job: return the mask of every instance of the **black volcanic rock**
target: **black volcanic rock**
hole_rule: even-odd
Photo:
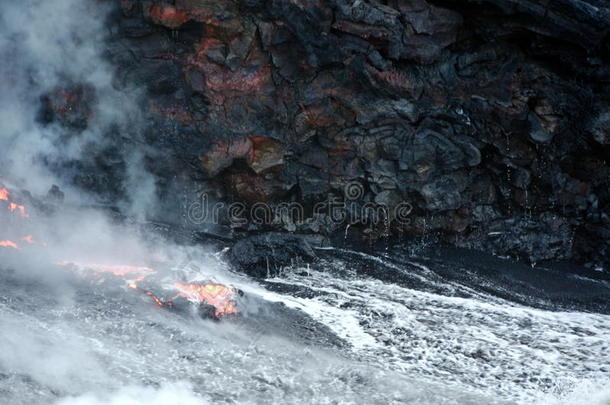
[[[231,248],[230,255],[231,260],[235,265],[246,273],[254,277],[264,277],[276,275],[283,268],[294,264],[311,262],[317,257],[310,243],[313,239],[297,235],[278,233],[264,233],[266,234],[255,235],[247,237],[239,241]]]
[[[363,187],[356,204],[379,201],[393,209],[402,202],[410,203],[410,220],[388,224],[352,224],[364,235],[433,232],[449,242],[533,260],[562,259],[608,265],[610,214],[609,118],[610,82],[610,6],[604,0],[325,0],[219,1],[215,0],[129,1],[116,2],[121,9],[112,16],[108,54],[117,71],[117,87],[135,83],[145,91],[144,114],[148,121],[149,164],[166,205],[183,206],[175,190],[214,190],[215,201],[275,204],[283,202],[301,203],[310,219],[304,224],[248,224],[251,230],[297,230],[321,233],[343,232],[348,224],[331,220],[328,215],[314,212],[315,205],[331,198],[345,200],[345,186],[356,182]],[[46,96],[46,119],[76,129],[86,124],[86,104],[73,110],[56,95]],[[102,180],[88,177],[78,180],[81,186],[106,190]],[[113,180],[122,164],[101,160]],[[560,218],[561,226],[550,226],[549,218]]]
[[[91,107],[95,100],[95,91],[93,87],[85,84],[68,84],[65,86],[56,88],[41,97],[41,107],[38,119],[44,124],[49,124],[55,122],[75,131],[81,131],[87,128],[88,122],[92,114],[92,109]]]

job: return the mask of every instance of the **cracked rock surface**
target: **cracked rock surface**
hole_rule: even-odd
[[[120,0],[109,21],[108,58],[116,68],[116,87],[136,85],[144,89],[142,108],[150,125],[146,137],[155,154],[147,162],[166,201],[187,190],[214,190],[214,200],[246,204],[296,202],[308,209],[308,219],[299,223],[281,216],[268,224],[249,224],[246,230],[283,230],[324,234],[344,232],[346,226],[312,211],[313,205],[330,197],[345,199],[345,186],[357,182],[363,189],[355,203],[380,202],[391,208],[406,200],[412,207],[408,222],[354,226],[364,235],[433,233],[449,243],[531,260],[563,260],[607,266],[610,255],[610,8],[604,0],[240,0],[192,0],[154,1]],[[88,108],[67,109],[70,102],[94,98],[86,88],[75,84],[76,96],[66,97],[60,90],[46,97],[45,119],[79,128],[86,124]],[[88,188],[104,190],[103,185],[85,184]]]

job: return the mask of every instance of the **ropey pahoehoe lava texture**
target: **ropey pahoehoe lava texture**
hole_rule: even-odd
[[[332,195],[342,199],[345,185],[356,180],[364,187],[361,199],[391,206],[405,200],[414,206],[409,223],[394,226],[409,234],[432,232],[452,243],[532,260],[563,259],[588,263],[606,263],[610,255],[610,6],[604,0],[266,0],[195,0],[151,1],[121,0],[108,21],[107,57],[116,68],[115,87],[137,86],[146,90],[141,104],[149,126],[146,135],[151,151],[147,161],[162,193],[170,196],[183,187],[215,190],[215,197],[224,201],[280,203],[292,200],[309,206]],[[46,120],[77,128],[86,125],[88,110],[82,103],[96,98],[84,84],[72,84],[72,92],[62,89],[43,98]],[[299,224],[280,219],[272,228],[309,233],[343,232],[345,227],[319,216]]]

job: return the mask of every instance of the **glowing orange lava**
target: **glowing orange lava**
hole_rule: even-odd
[[[8,207],[9,211],[13,212],[17,211],[20,215],[21,216],[25,218],[29,218],[29,216],[26,212],[24,205],[20,205],[10,201],[10,192],[5,188],[1,185],[0,186],[0,201],[6,201],[9,203]]]
[[[23,205],[19,205],[15,203],[11,202],[8,207],[11,212],[18,211],[20,216],[24,218],[28,218],[30,216],[26,213],[25,208]]]
[[[80,275],[86,275],[95,285],[104,282],[103,273],[110,273],[126,281],[128,287],[132,289],[140,292],[150,297],[158,307],[174,308],[174,300],[179,297],[183,297],[192,302],[199,304],[206,304],[213,307],[215,317],[219,319],[227,315],[237,314],[237,305],[235,299],[237,292],[234,288],[219,284],[209,282],[207,283],[199,283],[185,284],[176,282],[174,285],[178,290],[178,294],[172,298],[164,300],[158,297],[152,292],[140,287],[139,282],[143,281],[155,272],[152,268],[139,266],[117,265],[84,264],[74,262],[64,261],[55,264],[62,266],[72,266]]]
[[[148,277],[156,273],[155,269],[144,266],[82,263],[70,261],[56,262],[56,265],[66,267],[93,284],[100,284],[106,281],[106,275],[114,275],[126,283],[129,288],[140,292],[150,297],[158,307],[174,309],[174,300],[181,297],[198,304],[205,304],[214,308],[214,316],[219,319],[224,316],[237,314],[237,305],[235,299],[237,295],[237,290],[231,287],[211,282],[184,284],[177,282],[173,285],[179,290],[175,297],[167,299],[161,299],[152,292],[140,287],[139,283],[143,281]],[[30,218],[25,207],[10,200],[10,192],[0,184],[0,201],[6,201],[9,212],[14,212],[25,218]],[[33,235],[25,235],[18,240],[28,245],[47,246],[45,242],[36,241]],[[20,250],[21,246],[17,243],[9,239],[0,241],[0,248],[8,248]],[[172,18],[176,16],[170,8],[162,13],[162,17]],[[34,246],[27,249],[35,249]]]
[[[172,300],[169,300],[165,302],[159,298],[150,291],[145,290],[141,288],[135,283],[134,284],[133,282],[128,284],[129,287],[133,289],[141,292],[148,296],[155,302],[158,307],[164,307],[173,308],[173,304]]]
[[[15,249],[20,249],[18,245],[16,243],[9,240],[2,240],[4,241],[0,241],[0,247],[7,247]]]
[[[193,301],[210,305],[215,308],[215,315],[218,319],[223,316],[237,313],[236,303],[234,299],[236,295],[236,290],[221,284],[210,283],[200,284],[196,283],[190,284],[175,283],[174,285],[180,290],[178,295]]]
[[[59,265],[64,266],[73,265],[80,269],[87,270],[97,273],[110,273],[123,279],[131,282],[144,280],[146,276],[155,272],[154,270],[148,267],[137,266],[119,265],[84,264],[66,261],[56,263]]]
[[[32,235],[29,235],[22,237],[20,240],[25,242],[29,244],[34,244],[35,242]]]

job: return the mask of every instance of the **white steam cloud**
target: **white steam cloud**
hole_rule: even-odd
[[[155,187],[151,175],[143,168],[142,151],[138,140],[143,127],[143,121],[138,101],[142,93],[135,88],[119,89],[114,85],[114,69],[103,57],[109,32],[106,19],[114,3],[79,0],[22,0],[0,2],[0,73],[3,79],[0,83],[0,177],[37,194],[44,194],[53,183],[68,191],[68,197],[80,201],[84,200],[82,193],[71,189],[69,178],[72,173],[62,173],[62,167],[51,171],[48,167],[72,160],[86,160],[92,158],[92,152],[97,152],[108,146],[110,136],[128,141],[118,147],[126,163],[125,184],[117,184],[115,188],[126,187],[130,205],[123,201],[122,208],[135,208],[128,213],[142,218],[146,215],[145,211],[155,205]],[[87,120],[86,128],[66,128],[54,122],[42,124],[39,118],[41,111],[41,96],[63,89],[81,85],[90,98],[82,107]]]
[[[19,243],[21,250],[0,248],[0,402],[8,399],[9,403],[36,403],[46,396],[50,402],[64,395],[88,392],[95,386],[110,390],[135,381],[118,384],[98,354],[105,352],[93,338],[83,338],[77,330],[80,322],[75,288],[64,280],[68,271],[57,266],[58,262],[76,262],[106,265],[149,265],[155,261],[181,260],[182,252],[164,244],[172,257],[164,256],[151,236],[142,237],[134,227],[119,224],[99,210],[82,208],[91,204],[106,203],[120,206],[123,212],[138,220],[143,220],[157,203],[154,177],[144,169],[145,146],[141,140],[144,123],[139,103],[143,92],[136,88],[117,88],[113,68],[104,56],[110,30],[106,19],[117,3],[88,0],[0,0],[0,150],[0,186],[7,187],[18,203],[24,204],[30,218],[22,218],[6,210],[7,202],[0,200],[0,240],[9,239]],[[95,193],[88,194],[70,182],[78,169],[65,163],[90,160],[112,144],[125,163],[122,184],[112,185],[127,192],[123,201],[100,201]],[[185,385],[168,385],[157,389],[130,387],[107,397],[88,395],[62,400],[60,404],[154,404],[179,403],[187,405],[204,404]],[[87,99],[65,104],[66,108],[81,109],[86,122],[72,126],[41,118],[45,95],[82,88]],[[50,188],[55,183],[65,192],[65,204],[37,206]],[[39,305],[55,316],[54,324],[37,316],[41,311],[29,312],[31,305]],[[19,190],[29,190],[35,198],[31,199]],[[73,311],[70,319],[64,319],[64,311]],[[62,112],[78,116],[79,111]],[[23,241],[27,234],[30,242]]]
[[[174,384],[167,384],[157,389],[149,387],[140,387],[136,386],[124,388],[114,394],[108,395],[103,395],[87,394],[79,397],[75,397],[62,400],[56,403],[56,405],[165,405],[169,404],[192,405],[207,405],[208,402],[197,396],[193,392],[191,387],[188,384],[176,383]]]

